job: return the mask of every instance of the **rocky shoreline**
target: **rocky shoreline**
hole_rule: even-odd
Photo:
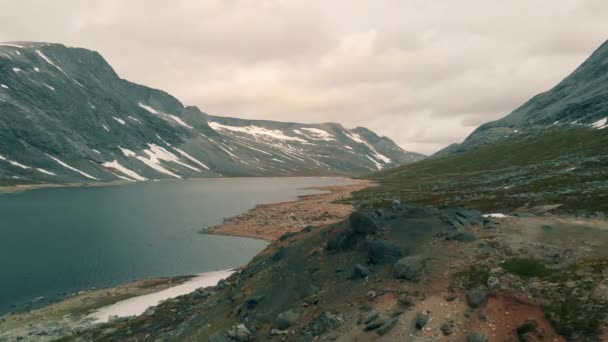
[[[300,196],[297,200],[293,201],[259,205],[245,213],[225,220],[221,225],[202,230],[201,233],[246,237],[272,241],[276,240],[285,234],[298,232],[307,226],[316,226],[334,223],[346,218],[354,209],[352,205],[337,202],[349,198],[352,193],[374,185],[374,183],[364,180],[353,180],[354,184],[339,186],[314,187],[310,189],[326,191],[324,193]]]
[[[146,279],[106,289],[80,291],[62,300],[34,310],[16,313],[10,313],[0,317],[0,340],[50,341],[88,329],[95,325],[89,315],[99,309],[127,299],[162,291],[181,284],[194,276],[177,276],[179,277]],[[349,197],[351,193],[374,184],[363,180],[353,180],[354,185],[315,187],[314,189],[326,191],[321,194],[300,196],[297,200],[293,201],[259,205],[245,213],[225,220],[224,224],[208,229],[201,233],[246,237],[274,241],[288,232],[296,232],[307,226],[313,226],[338,222],[348,216],[354,210],[351,205],[335,203]],[[44,188],[123,185],[124,181],[110,184],[42,184],[22,185],[0,188],[0,192],[11,193]]]

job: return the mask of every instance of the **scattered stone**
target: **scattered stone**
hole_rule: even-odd
[[[447,238],[449,240],[462,242],[466,242],[473,241],[477,239],[477,236],[471,232],[467,231],[457,231],[453,233],[448,235]]]
[[[526,320],[521,326],[517,328],[516,332],[520,341],[524,341],[533,340],[528,337],[532,335],[537,332],[538,327],[538,323],[536,321],[530,320]]]
[[[373,264],[380,264],[388,262],[394,261],[403,256],[404,252],[401,248],[385,240],[373,240],[367,242],[367,245],[369,262]]]
[[[257,295],[252,297],[251,297],[245,301],[245,305],[247,309],[252,309],[256,307],[265,297],[264,295]]]
[[[305,329],[304,328],[303,337],[308,338],[305,340],[312,340],[314,337],[322,335],[335,329],[344,324],[344,319],[341,314],[335,315],[329,312],[325,312],[312,321],[311,321]]]
[[[377,329],[375,332],[381,336],[383,336],[390,332],[399,321],[400,320],[400,316],[396,316],[388,321]]]
[[[364,329],[365,331],[369,331],[374,330],[382,326],[387,323],[387,319],[381,316],[378,317],[372,321],[364,325]]]
[[[365,214],[359,211],[354,211],[349,217],[350,226],[352,230],[357,233],[366,235],[374,233],[378,231],[379,227]]]
[[[353,279],[362,278],[366,278],[371,274],[371,270],[367,267],[361,264],[356,264],[354,268],[352,277]]]
[[[376,312],[373,312],[369,314],[363,321],[364,324],[367,324],[379,318],[380,315]]]
[[[425,327],[429,320],[429,312],[427,311],[419,313],[418,313],[415,319],[415,325],[416,329],[421,330]]]
[[[493,289],[499,286],[500,284],[500,279],[496,276],[490,276],[487,281],[487,284],[490,289]]]
[[[475,332],[471,334],[470,334],[467,339],[468,342],[486,342],[488,341],[487,336],[485,333],[481,332]]]
[[[449,321],[442,324],[440,328],[441,331],[444,336],[447,336],[453,334],[454,324],[453,320],[449,320]]]
[[[243,324],[239,323],[240,324],[236,324],[227,331],[227,335],[232,339],[240,342],[249,341],[252,334],[250,330]]]
[[[394,199],[391,205],[391,206],[393,210],[397,210],[402,208],[402,205],[400,200]]]
[[[577,218],[596,219],[604,220],[606,217],[604,213],[600,211],[581,210],[577,210],[579,211],[576,211],[575,215]]]
[[[477,287],[479,288],[475,288],[468,291],[467,296],[469,306],[473,308],[477,308],[481,306],[486,302],[487,298],[487,291],[482,287]]]
[[[284,330],[288,328],[294,324],[299,318],[300,317],[300,313],[292,309],[281,313],[277,316],[276,321],[276,325],[280,330]]]
[[[149,316],[151,316],[155,314],[156,310],[156,308],[154,307],[150,307],[148,308],[144,311],[144,315]]]
[[[287,335],[289,331],[285,330],[272,329],[270,333],[271,336],[276,336]]]
[[[421,272],[425,265],[425,257],[418,255],[414,256],[410,256],[399,259],[393,266],[393,274],[395,278],[400,279],[404,279],[412,281],[416,280]]]

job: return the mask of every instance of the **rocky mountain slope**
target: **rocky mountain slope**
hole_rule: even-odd
[[[98,52],[55,44],[18,42],[0,44],[0,179],[24,179],[29,181],[70,182],[125,180],[228,176],[265,176],[361,174],[422,159],[422,155],[405,151],[388,139],[363,128],[347,129],[337,123],[309,124],[248,120],[211,116],[194,107],[185,106],[169,94],[121,79]]]
[[[484,124],[478,128],[460,144],[454,144],[436,154],[440,155],[462,152],[480,146],[519,137],[543,133],[549,130],[577,127],[589,127],[600,129],[608,127],[608,42],[604,42],[584,63],[557,85],[548,91],[535,96],[524,104],[502,119]]]

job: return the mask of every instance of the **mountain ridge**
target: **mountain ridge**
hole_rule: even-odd
[[[405,151],[389,139],[362,128],[347,129],[338,123],[304,124],[266,120],[253,120],[210,115],[193,106],[184,105],[175,97],[164,91],[137,84],[121,78],[100,53],[88,49],[67,47],[59,44],[24,42],[0,43],[0,178],[53,182],[71,182],[231,176],[271,176],[358,175],[419,160],[422,155]],[[214,121],[216,130],[209,126]]]
[[[598,48],[578,67],[556,85],[548,90],[534,96],[509,114],[500,119],[483,124],[473,131],[462,143],[450,145],[435,154],[437,156],[463,152],[478,147],[511,138],[517,135],[529,136],[541,133],[545,130],[564,129],[584,126],[596,128],[606,127],[606,122],[608,118],[608,40]]]

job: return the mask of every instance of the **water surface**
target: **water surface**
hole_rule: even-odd
[[[35,297],[46,297],[42,302],[83,289],[107,287],[143,278],[191,274],[237,267],[246,263],[267,245],[265,241],[246,238],[197,234],[200,229],[220,224],[225,217],[237,215],[259,204],[292,200],[301,195],[319,193],[304,187],[347,184],[350,180],[335,178],[238,178],[151,182],[120,186],[43,189],[14,194],[0,195],[0,313],[22,309]]]

